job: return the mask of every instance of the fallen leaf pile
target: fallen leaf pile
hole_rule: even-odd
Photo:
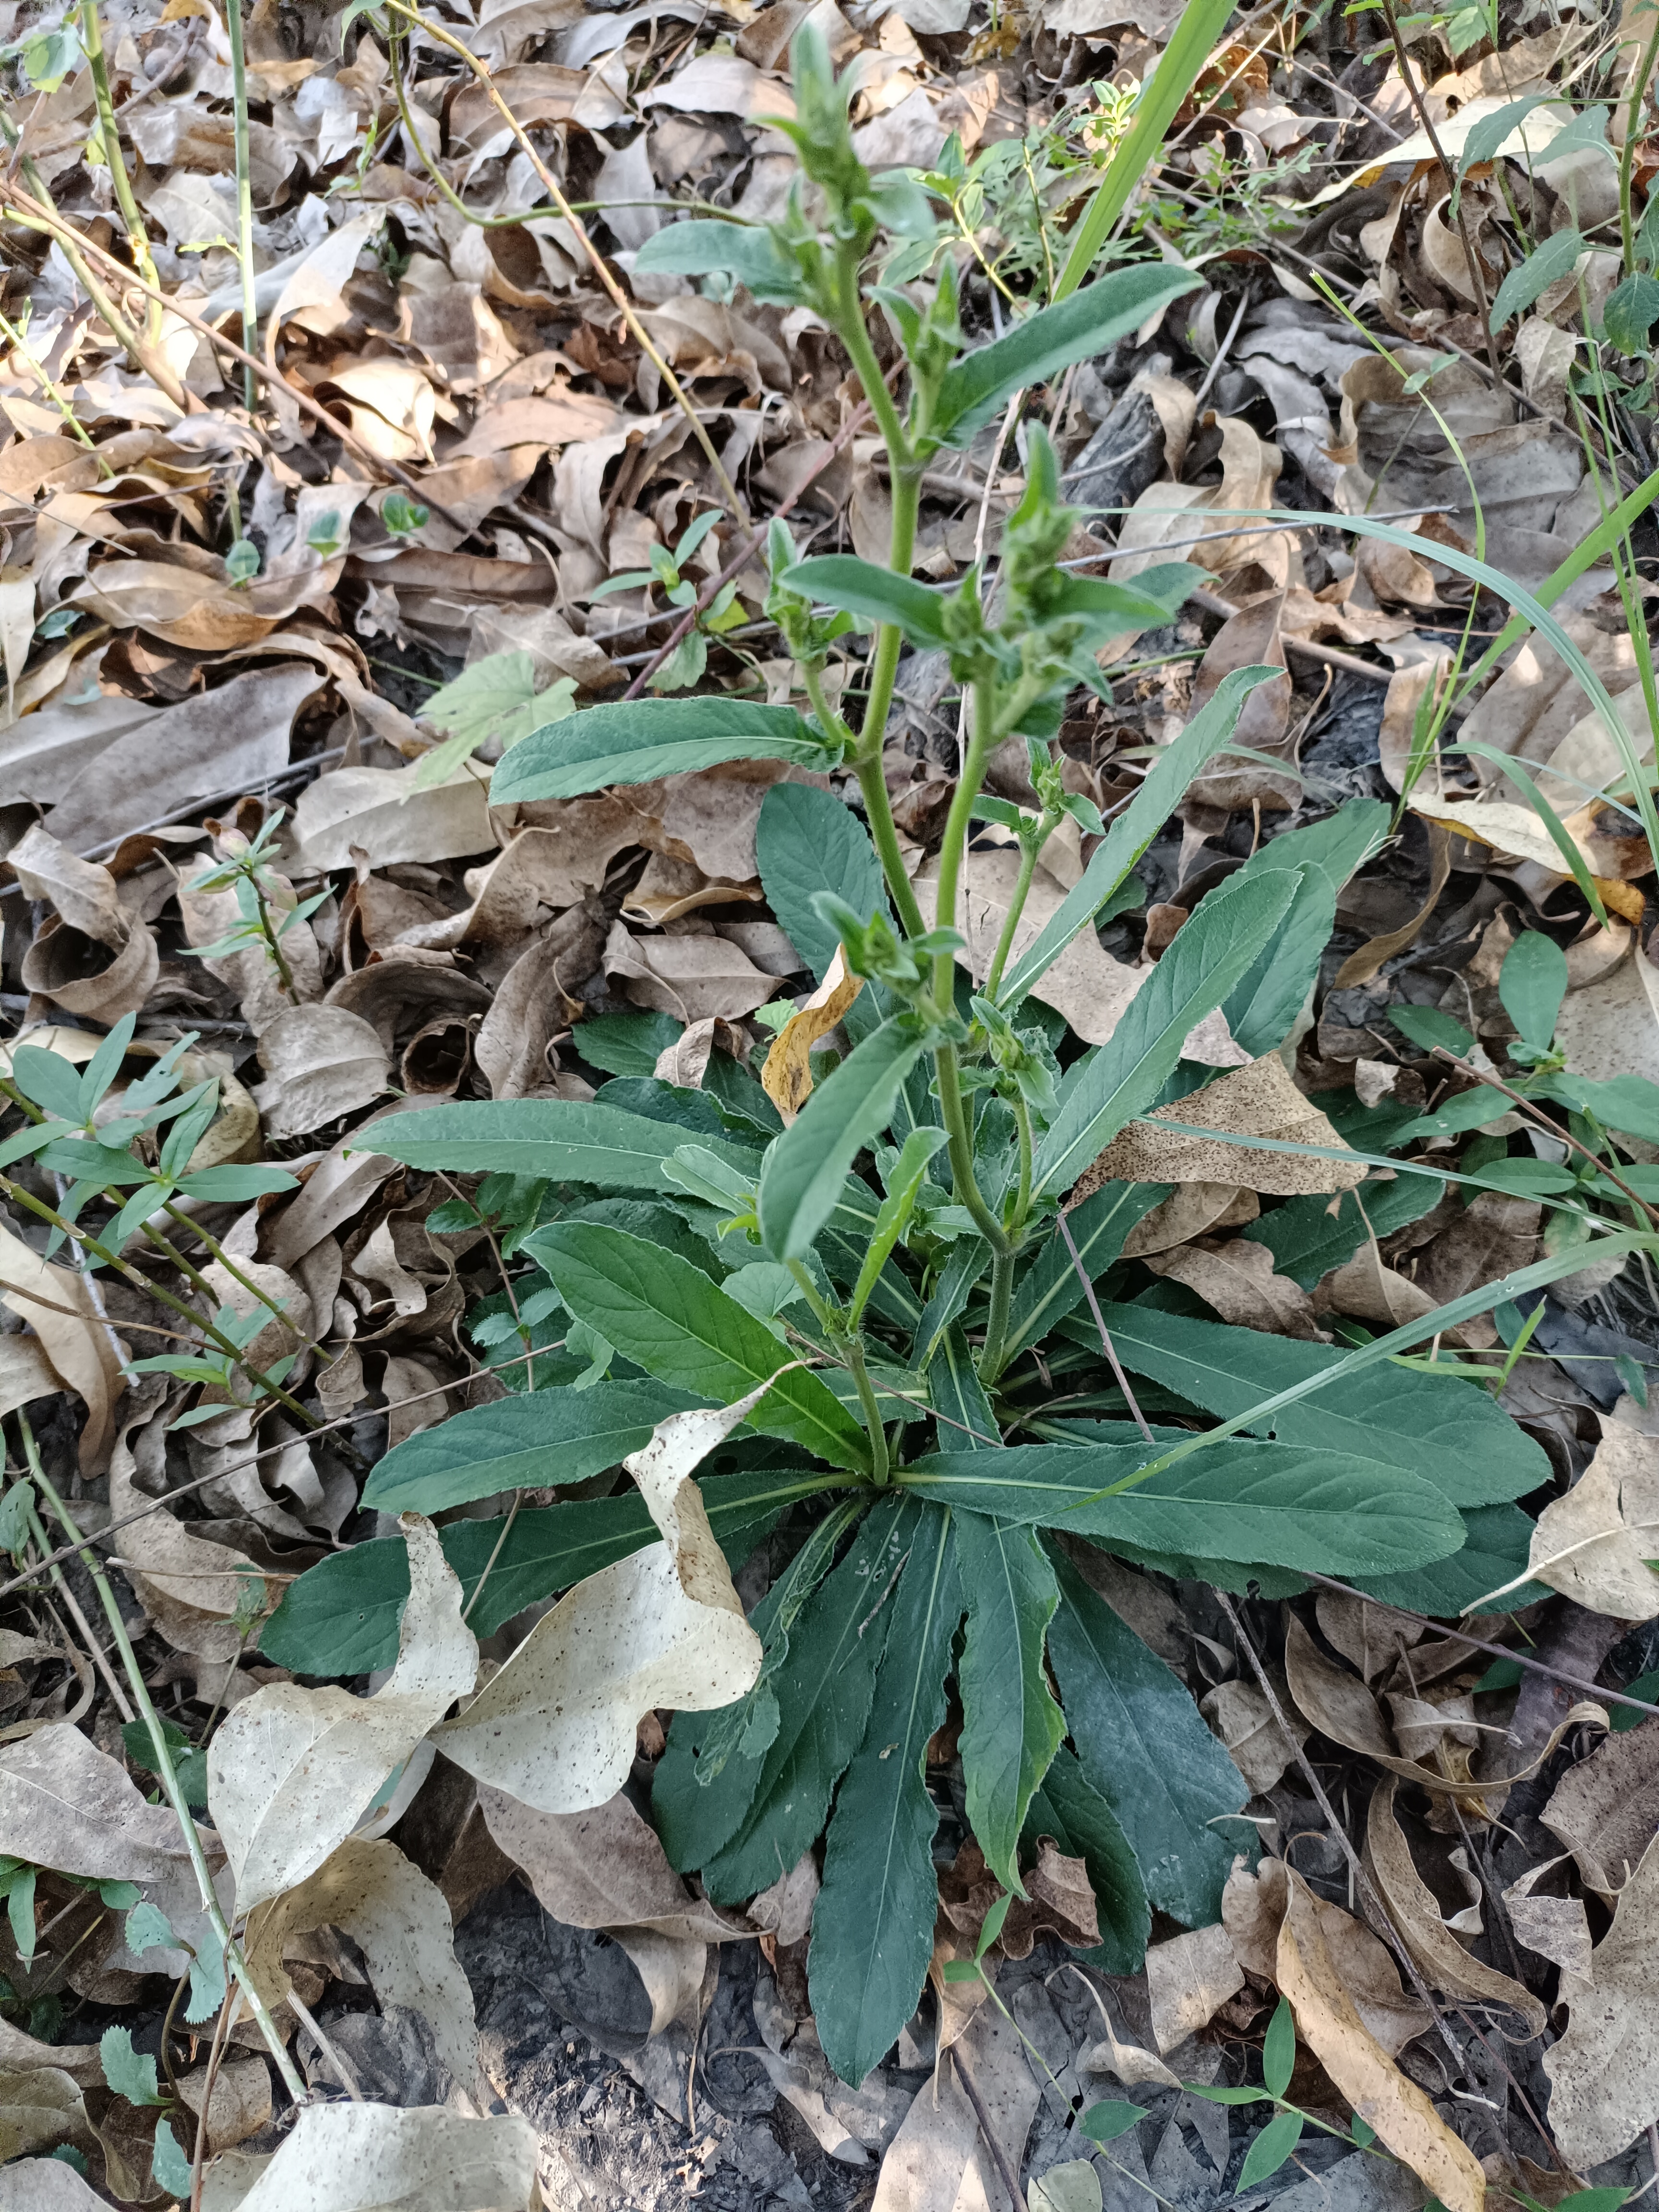
[[[731,1449],[768,1386],[708,1413],[674,1413],[649,1382],[617,1382],[618,1427],[567,1469],[538,1432],[538,1382],[590,1382],[613,1348],[535,1305],[483,1177],[428,1175],[375,1152],[375,1121],[442,1100],[636,1101],[653,1080],[712,1172],[731,1128],[761,1139],[799,1114],[860,993],[809,902],[762,887],[762,810],[813,785],[858,811],[857,785],[779,759],[665,775],[579,798],[491,805],[490,767],[533,731],[603,702],[677,692],[787,702],[790,664],[754,533],[783,511],[802,548],[886,559],[884,455],[837,339],[807,310],[634,266],[676,210],[781,215],[795,174],[788,46],[808,20],[858,72],[854,143],[872,169],[908,169],[950,207],[977,343],[1040,291],[1182,10],[1166,0],[489,0],[430,13],[451,44],[395,16],[257,0],[242,25],[251,117],[252,319],[245,332],[229,28],[218,0],[123,0],[102,16],[113,115],[101,121],[81,8],[10,9],[0,189],[0,1145],[97,1076],[99,1121],[143,1117],[164,1077],[200,1102],[134,1138],[168,1203],[134,1217],[6,1149],[0,1202],[0,2212],[77,2212],[108,2202],[213,2212],[526,2208],[533,2203],[872,2204],[875,2212],[1038,2212],[1289,2196],[1298,2212],[1597,2212],[1644,2188],[1659,2145],[1659,1301],[1647,1261],[1590,1256],[1524,1308],[1494,1297],[1378,1388],[1445,1360],[1512,1414],[1531,1522],[1507,1502],[1468,1514],[1456,1577],[1369,1596],[1291,1575],[1230,1592],[1071,1544],[1087,1583],[1199,1702],[1204,1758],[1171,1755],[1142,1813],[1168,1877],[1132,1928],[1065,1747],[1033,1805],[1025,1893],[1009,1907],[972,1832],[950,1711],[926,1747],[941,1908],[927,1996],[858,2088],[836,2073],[811,2017],[812,1849],[738,1905],[672,1869],[643,1808],[675,1710],[755,1724],[769,1693],[750,1613],[787,1566],[804,1527],[710,1519],[696,1470]],[[1203,897],[1265,854],[1303,862],[1295,924],[1320,971],[1280,1006],[1293,960],[1249,979],[1186,1041],[1191,1081],[1130,1125],[1074,1186],[1073,1207],[1113,1181],[1160,1188],[1123,1243],[1103,1311],[1152,1419],[1191,1425],[1577,1244],[1567,1136],[1478,1088],[1551,1065],[1601,1107],[1634,1162],[1631,1204],[1658,1200],[1659,1123],[1620,1079],[1659,1077],[1653,860],[1635,797],[1655,732],[1622,597],[1601,540],[1425,752],[1466,624],[1478,649],[1510,611],[1486,572],[1540,585],[1634,486],[1631,445],[1589,471],[1576,424],[1620,265],[1616,168],[1637,33],[1555,8],[1411,18],[1397,54],[1379,18],[1241,13],[1131,207],[1125,239],[1201,270],[1205,283],[1147,327],[1028,395],[1085,514],[1065,555],[1122,581],[1169,556],[1206,572],[1175,622],[1103,653],[1111,700],[1076,692],[1059,735],[1066,791],[1109,820],[1233,670],[1275,670],[1096,930],[1084,930],[1036,988],[1054,1037],[1104,1044]],[[907,650],[882,760],[925,910],[959,762],[959,703],[944,651]],[[929,466],[914,573],[955,580],[993,543],[1024,487],[1020,441],[992,424]],[[91,1576],[30,1571],[60,1538],[28,1488],[21,1413],[46,1474],[96,1544],[178,1762],[192,1838],[162,1796]],[[964,881],[961,960],[981,985],[1020,872],[1017,835],[987,820]],[[1069,818],[1044,848],[1012,952],[1041,932],[1099,844]],[[595,1511],[591,1571],[572,1589],[538,1575],[535,1514],[556,1501]],[[475,1492],[428,1517],[420,1455],[449,1418],[471,1423]],[[1540,1037],[1504,962],[1542,937],[1564,975]],[[588,1210],[665,1244],[696,1242],[655,1193]],[[240,1930],[247,1984],[228,1994],[205,1881]],[[988,787],[1028,815],[1038,795],[1011,739]],[[745,1269],[757,1328],[797,1295],[780,1267]],[[864,684],[864,643],[835,646],[831,703]],[[153,292],[102,146],[118,132]],[[1200,1341],[1254,1331],[1234,1370],[1200,1370]],[[815,1375],[790,1387],[802,1421],[841,1411]],[[1640,197],[1656,180],[1655,140],[1634,156]]]

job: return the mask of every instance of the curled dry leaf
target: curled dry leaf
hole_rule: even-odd
[[[258,1566],[237,1549],[193,1535],[173,1514],[160,1509],[134,1480],[142,1464],[151,1476],[161,1473],[166,1448],[165,1426],[158,1420],[139,1434],[135,1454],[124,1431],[110,1456],[110,1502],[113,1518],[134,1516],[120,1537],[124,1571],[161,1633],[174,1648],[221,1663],[235,1661],[246,1639],[234,1616],[251,1597],[265,1604],[265,1585]]]
[[[1366,2028],[1391,2058],[1432,2023],[1429,2010],[1419,1998],[1405,1990],[1393,1954],[1366,1924],[1331,1901],[1317,1899],[1317,1917],[1328,1956]],[[1241,1964],[1260,1982],[1271,1984],[1275,1978],[1278,1939],[1289,1899],[1285,1863],[1269,1856],[1254,1873],[1237,1859],[1223,1893],[1223,1920]]]
[[[1540,2034],[1547,2021],[1544,2006],[1522,1984],[1472,1958],[1444,1922],[1434,1894],[1419,1875],[1394,1807],[1399,1783],[1392,1775],[1373,1794],[1367,1817],[1365,1860],[1396,1929],[1427,1983],[1451,1997],[1504,2007],[1524,2021],[1529,2037]]]
[[[65,2070],[47,2067],[12,2074],[0,2069],[0,2162],[18,2159],[31,2152],[68,2141],[94,2148],[94,2139],[77,2084]],[[34,2212],[34,2199],[27,2205],[27,2212]],[[18,2199],[21,2212],[25,2200]]]
[[[1260,1206],[1255,1194],[1234,1184],[1197,1181],[1181,1182],[1172,1193],[1133,1224],[1123,1243],[1124,1258],[1155,1255],[1204,1235],[1240,1226],[1260,1217]]]
[[[88,1410],[78,1447],[82,1473],[95,1474],[106,1463],[114,1437],[113,1408],[125,1385],[121,1363],[125,1352],[95,1309],[86,1278],[78,1272],[45,1261],[9,1230],[0,1225],[0,1299],[33,1330],[61,1384],[80,1395]]]
[[[1298,1875],[1288,1870],[1286,1905],[1275,1949],[1275,1979],[1292,2008],[1298,2035],[1317,2057],[1357,2114],[1366,2121],[1383,2144],[1413,2170],[1449,2212],[1484,2212],[1485,2174],[1474,2154],[1441,2118],[1426,2094],[1401,2071],[1365,2026],[1330,1956],[1314,1894]]]
[[[237,2146],[267,2125],[272,2115],[272,2093],[270,2067],[263,2055],[223,2062],[213,2080],[207,2110],[208,2150],[210,2155]],[[199,2118],[209,2084],[206,2063],[179,2079],[179,2095],[191,2113]],[[187,2127],[179,2130],[189,2144],[194,2130]]]
[[[1648,1725],[1607,1737],[1589,1757],[1576,1763],[1562,1777],[1540,1816],[1543,1823],[1569,1847],[1585,1885],[1610,1901],[1626,1887],[1659,1826],[1659,1731]]]
[[[208,2169],[204,2207],[237,2212],[384,2212],[393,2205],[401,2212],[530,2212],[535,2180],[538,2137],[528,2121],[514,2114],[477,2119],[437,2106],[405,2110],[381,2105],[343,2101],[302,2107],[289,2135],[240,2197],[214,2191],[217,2162]],[[248,2166],[233,2158],[224,2179]]]
[[[1276,1153],[1227,1144],[1226,1132],[1346,1152],[1348,1148],[1328,1118],[1298,1091],[1279,1056],[1272,1053],[1128,1126],[1096,1161],[1078,1188],[1081,1195],[1110,1180],[1227,1182],[1255,1191],[1285,1195],[1328,1194],[1352,1188],[1365,1178],[1362,1163]],[[1218,1132],[1214,1139],[1178,1134],[1158,1128],[1160,1120]]]
[[[736,1702],[758,1678],[763,1647],[744,1613],[690,1471],[753,1411],[775,1379],[726,1407],[675,1414],[658,1425],[647,1446],[625,1461],[664,1539],[580,1583],[544,1618],[475,1699],[437,1733],[440,1747],[458,1765],[541,1813],[571,1814],[604,1804],[622,1784],[632,1765],[639,1718],[658,1706],[706,1711]]]
[[[941,2058],[933,2087],[917,2094],[884,2160],[870,2212],[969,2212],[969,2208],[1000,2206],[1006,2203],[992,2148],[986,2142],[953,2056]],[[1013,2024],[993,2006],[984,2005],[957,2041],[1004,2160],[1018,2172],[1039,2100],[1039,2085]]]
[[[259,1058],[269,1079],[252,1093],[271,1136],[306,1134],[372,1103],[383,1094],[389,1077],[388,1054],[372,1024],[340,1006],[291,1006],[275,1018],[259,1036]]]
[[[1563,2156],[1581,2172],[1618,2155],[1659,2118],[1659,1839],[1653,1841],[1620,1896],[1612,1929],[1591,1954],[1588,1977],[1562,1990],[1571,2011],[1567,2030],[1544,2056],[1543,2065],[1553,2084],[1547,2118]]]
[[[408,862],[424,863],[489,853],[497,843],[489,825],[487,778],[465,763],[446,781],[419,788],[420,762],[398,770],[348,766],[325,774],[307,786],[296,805],[294,824],[302,866],[311,872],[352,867],[351,847],[366,850],[376,868]]]
[[[1530,1869],[1502,1893],[1516,1942],[1560,1966],[1565,1974],[1584,1978],[1590,1972],[1592,1938],[1583,1899],[1576,1897],[1537,1896],[1534,1886],[1565,1862],[1567,1853]]]
[[[479,2053],[471,1990],[454,1954],[451,1912],[441,1892],[391,1841],[349,1837],[314,1875],[249,1915],[246,1961],[266,2003],[274,2008],[286,1995],[289,1982],[282,1965],[286,1939],[325,1925],[339,1929],[358,1945],[380,2005],[402,2004],[422,2014],[430,2025],[438,2056],[459,2087],[472,2094],[478,2083]]]
[[[1305,1741],[1309,1731],[1304,1724],[1287,1715],[1292,1734],[1289,1741],[1265,1695],[1253,1685],[1233,1678],[1212,1688],[1200,1701],[1200,1710],[1230,1753],[1254,1794],[1260,1795],[1276,1784],[1293,1758],[1296,1747]]]
[[[394,1773],[477,1676],[477,1643],[461,1619],[461,1589],[428,1521],[408,1513],[399,1519],[408,1548],[411,1589],[401,1623],[398,1662],[382,1690],[361,1699],[335,1686],[308,1690],[288,1683],[268,1686],[235,1706],[213,1738],[208,1758],[209,1803],[235,1876],[238,1908],[244,1912],[279,1895],[323,1868]]]
[[[764,1061],[761,1081],[787,1127],[798,1116],[813,1087],[809,1054],[841,1021],[863,988],[863,979],[847,973],[842,947],[838,946],[823,981],[779,1031]]]

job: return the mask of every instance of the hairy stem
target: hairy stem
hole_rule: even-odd
[[[938,861],[935,927],[952,928],[956,926],[957,890],[973,808],[995,739],[995,700],[994,682],[988,675],[974,680],[972,730],[964,763],[947,817]],[[935,1006],[941,1018],[948,1018],[953,998],[954,954],[947,951],[934,957],[932,982]]]
[[[138,1664],[127,1629],[100,1560],[86,1542],[46,1474],[26,1414],[19,1413],[19,1423],[30,1474],[71,1543],[80,1547],[79,1556],[98,1591],[135,1705],[150,1737],[157,1775],[179,1824],[198,1882],[203,1907],[223,1947],[227,1967],[240,1986],[288,2090],[297,2105],[310,2102],[310,2096],[248,1972],[219,1903],[195,1822],[179,1783],[170,1746]]]

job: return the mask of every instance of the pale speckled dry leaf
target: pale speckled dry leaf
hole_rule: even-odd
[[[1563,2155],[1576,2171],[1585,2172],[1626,2149],[1659,2115],[1659,1838],[1650,1843],[1618,1900],[1612,1929],[1591,1953],[1588,1984],[1577,1979],[1562,1993],[1570,2008],[1568,2027],[1542,2060],[1552,2085],[1547,2119]]]
[[[1144,1257],[1152,1273],[1183,1283],[1230,1324],[1310,1341],[1328,1341],[1318,1324],[1310,1295],[1291,1279],[1275,1273],[1272,1253],[1265,1244],[1237,1237],[1219,1243],[1208,1240]]]
[[[602,1805],[622,1786],[634,1759],[638,1720],[654,1707],[707,1711],[737,1701],[758,1677],[763,1647],[744,1613],[690,1471],[750,1413],[771,1386],[769,1382],[726,1407],[678,1413],[659,1424],[647,1445],[625,1461],[664,1539],[578,1583],[547,1613],[479,1694],[435,1735],[443,1754],[473,1775],[539,1812],[569,1814]]]
[[[214,2171],[210,2167],[203,2212],[529,2212],[535,2180],[538,2137],[528,2121],[515,2114],[477,2119],[439,2106],[404,2109],[382,2105],[343,2102],[311,2105],[301,2110],[291,2132],[240,2197],[212,2188]],[[237,2179],[253,2170],[254,2161],[233,2155],[228,2164]]]
[[[43,1397],[57,1394],[64,1385],[48,1358],[45,1346],[36,1335],[14,1334],[0,1338],[0,1414],[7,1413]]]
[[[1582,1898],[1534,1895],[1535,1884],[1565,1863],[1570,1854],[1565,1854],[1530,1869],[1502,1893],[1516,1942],[1560,1966],[1565,1973],[1584,1978],[1591,1970],[1592,1936]]]
[[[0,1853],[76,1875],[143,1882],[185,1862],[185,1846],[170,1807],[149,1805],[122,1766],[70,1724],[55,1722],[21,1742],[0,1747]]]
[[[1260,1192],[1286,1195],[1332,1194],[1361,1183],[1367,1171],[1362,1164],[1255,1150],[1225,1143],[1225,1132],[1348,1151],[1330,1121],[1297,1090],[1282,1060],[1274,1053],[1249,1063],[1132,1125],[1120,1134],[1088,1173],[1092,1179],[1226,1182]],[[1180,1135],[1158,1127],[1160,1119],[1218,1132],[1214,1139]]]
[[[27,2158],[0,2168],[0,2212],[102,2212],[105,2203],[76,2170],[61,2159]]]
[[[1006,2200],[992,2154],[982,2140],[973,2105],[963,2089],[953,2058],[942,2058],[933,2087],[917,2094],[883,2162],[870,2212],[1003,2212]],[[989,2004],[981,2007],[958,2040],[1000,2148],[1009,2164],[1018,2171],[1040,2099],[1039,2087],[1012,2022]]]
[[[122,1534],[119,1555],[135,1590],[164,1638],[176,1649],[220,1663],[234,1661],[246,1639],[234,1616],[250,1596],[264,1604],[266,1586],[257,1565],[236,1547],[210,1541],[192,1533],[172,1513],[155,1508],[155,1499],[143,1492],[134,1479],[142,1461],[149,1479],[161,1473],[166,1448],[164,1425],[158,1422],[140,1435],[131,1448],[125,1433],[117,1440],[110,1462],[110,1504],[114,1517],[135,1516]]]
[[[1101,2212],[1103,2198],[1100,2177],[1092,2163],[1084,2158],[1060,2162],[1030,2181],[1026,2192],[1030,2212]]]
[[[1545,1508],[1530,1536],[1527,1578],[1544,1582],[1587,1609],[1632,1621],[1659,1617],[1659,1579],[1645,1563],[1659,1555],[1659,1443],[1620,1423],[1607,1423],[1595,1455],[1574,1487]]]
[[[27,899],[49,903],[69,927],[112,949],[125,942],[131,925],[118,902],[115,880],[106,867],[87,861],[36,824],[8,853],[7,859]]]
[[[499,1789],[484,1784],[478,1791],[478,1803],[494,1841],[521,1869],[544,1908],[564,1925],[583,1928],[642,1929],[675,1938],[708,1942],[753,1933],[752,1929],[691,1893],[670,1866],[655,1831],[624,1794],[618,1793],[599,1807],[563,1815],[538,1811]]]
[[[0,1299],[32,1329],[64,1385],[81,1395],[88,1412],[78,1444],[82,1472],[94,1474],[106,1464],[114,1436],[113,1408],[125,1385],[120,1362],[108,1328],[95,1310],[85,1278],[77,1272],[42,1260],[9,1230],[0,1224]]]
[[[281,1894],[318,1870],[346,1838],[387,1780],[476,1679],[477,1643],[462,1620],[460,1583],[448,1566],[430,1522],[410,1513],[399,1518],[410,1555],[410,1593],[402,1620],[398,1662],[382,1690],[362,1699],[335,1686],[308,1690],[289,1683],[268,1686],[238,1705],[222,1723],[209,1749],[210,1808],[235,1875],[238,1908],[244,1912]]]
[[[278,1137],[307,1133],[376,1101],[385,1091],[390,1073],[386,1050],[373,1024],[343,1006],[295,1006],[276,1016],[258,1038],[259,1059],[268,1079],[252,1092],[270,1135]]]
[[[101,2056],[97,2044],[49,2045],[39,2041],[10,2023],[0,2020],[0,2074],[21,2074],[45,2065],[64,2070],[82,2087],[94,2086],[103,2081]]]
[[[1293,1735],[1290,1742],[1263,1693],[1253,1685],[1236,1679],[1221,1683],[1200,1698],[1200,1710],[1233,1759],[1255,1795],[1261,1794],[1279,1779],[1294,1756],[1294,1747],[1305,1741],[1309,1732],[1304,1724],[1286,1714]]]
[[[1091,930],[1076,936],[1034,986],[1034,995],[1062,1014],[1085,1043],[1107,1043],[1131,1000],[1152,974],[1152,967],[1132,968],[1110,957]],[[957,924],[967,943],[957,957],[978,983],[987,976],[1015,890],[1019,854],[1010,847],[965,854]],[[1058,909],[1066,894],[1062,885],[1039,866],[1016,929],[1011,958],[1018,958]],[[1213,1066],[1238,1067],[1249,1059],[1231,1038],[1218,1012],[1195,1026],[1183,1043],[1183,1056]],[[924,917],[931,923],[935,908],[936,862],[927,862],[918,874],[915,888]]]
[[[1486,2182],[1479,2160],[1439,2116],[1426,2094],[1404,2075],[1367,2028],[1329,1955],[1313,1893],[1293,1870],[1287,1875],[1288,1899],[1276,1947],[1275,1978],[1291,2006],[1299,2038],[1313,2051],[1355,2112],[1372,2128],[1382,2142],[1413,2171],[1449,2212],[1484,2212]]]
[[[1208,2023],[1216,2011],[1244,1986],[1244,1973],[1225,1927],[1218,1923],[1185,1933],[1150,1947],[1145,1960],[1154,2039],[1160,2054],[1164,2056]]]
[[[441,1891],[391,1841],[349,1837],[315,1874],[248,1917],[247,1963],[266,2003],[274,2008],[286,1994],[289,1983],[282,1964],[285,1940],[325,1924],[340,1929],[359,1947],[378,2002],[405,2006],[422,2015],[431,2027],[438,2056],[459,2087],[472,2094],[478,2085],[479,2051],[471,1990],[454,1954],[451,1912]]]
[[[1419,1872],[1395,1811],[1396,1780],[1392,1775],[1374,1793],[1367,1815],[1365,1860],[1395,1926],[1428,1984],[1450,1997],[1501,2006],[1524,2021],[1529,2036],[1541,2034],[1547,2017],[1543,2006],[1522,1984],[1474,1959],[1447,1926],[1434,1894]]]
[[[294,823],[302,866],[310,871],[350,868],[352,846],[367,850],[375,868],[399,863],[425,863],[489,853],[497,842],[489,827],[487,779],[465,763],[445,782],[423,790],[416,787],[420,763],[398,770],[345,766],[325,773],[307,786],[296,804]]]
[[[1571,1851],[1584,1884],[1610,1901],[1626,1887],[1659,1826],[1659,1730],[1646,1725],[1608,1736],[1589,1756],[1570,1767],[1560,1779],[1540,1818]]]
[[[863,988],[863,978],[847,974],[843,949],[838,946],[824,979],[777,1033],[763,1066],[761,1081],[787,1127],[798,1116],[813,1087],[809,1054],[842,1018]]]

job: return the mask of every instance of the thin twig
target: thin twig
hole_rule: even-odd
[[[312,2034],[324,2056],[334,2068],[351,2101],[361,2104],[366,2101],[352,2069],[291,1984],[284,1999],[289,2008]]]
[[[1495,1089],[1511,1100],[1539,1124],[1543,1132],[1579,1153],[1619,1188],[1647,1217],[1650,1224],[1659,1227],[1659,1207],[1641,1198],[1623,1178],[1568,1128],[1559,1124],[1533,1101],[1492,1074],[1483,1073],[1443,1045],[1431,1048],[1431,1056],[1444,1060],[1483,1085]]]
[[[192,2158],[189,2212],[202,2212],[202,2193],[208,2141],[208,2112],[232,2014],[237,2004],[238,1993],[234,1983],[228,1989],[216,2027],[208,2060]]]
[[[1117,1354],[1092,1283],[1084,1266],[1063,1208],[1058,1218],[1058,1226],[1083,1289],[1090,1310],[1097,1328],[1103,1351],[1135,1422],[1146,1443],[1152,1444],[1155,1441]]]

